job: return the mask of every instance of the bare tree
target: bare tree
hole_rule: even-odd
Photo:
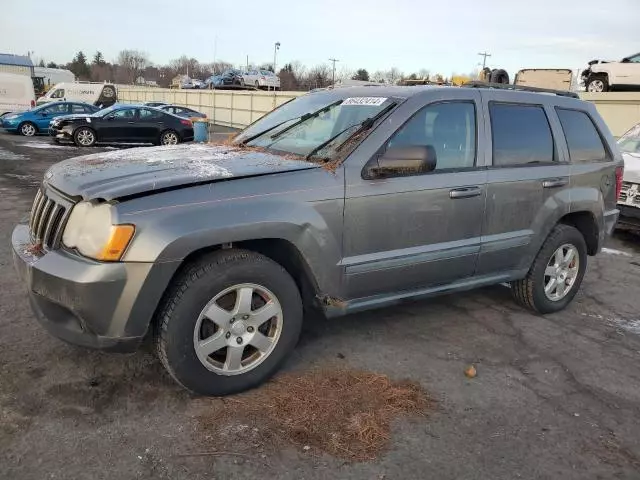
[[[389,70],[384,72],[384,79],[385,83],[391,84],[393,85],[395,84],[402,79],[403,75],[403,74],[398,68],[394,67],[393,67]]]
[[[147,56],[144,52],[136,50],[122,50],[118,56],[118,60],[119,70],[122,70],[123,76],[126,78],[127,82],[133,84],[136,80],[150,63]]]

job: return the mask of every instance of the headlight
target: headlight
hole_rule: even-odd
[[[3,118],[7,120],[12,120],[17,118],[20,116],[13,114],[15,115],[9,115],[5,117]]]
[[[82,255],[102,261],[118,261],[121,257],[133,236],[135,229],[133,225],[112,225],[111,206],[106,203],[96,204],[83,201],[74,206],[63,234],[63,244],[70,248],[76,248]]]

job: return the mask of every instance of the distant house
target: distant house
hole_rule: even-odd
[[[34,66],[31,60],[28,56],[24,56],[0,53],[0,72],[20,74],[32,77],[34,76]]]

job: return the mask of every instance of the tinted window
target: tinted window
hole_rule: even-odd
[[[493,166],[513,166],[540,163],[554,162],[554,143],[549,123],[543,108],[538,106],[491,103],[490,108],[493,148]]]
[[[431,145],[435,150],[437,158],[436,170],[473,167],[475,159],[476,139],[476,117],[474,103],[458,102],[460,103],[444,103],[432,105],[424,108],[411,118],[392,138],[388,143],[388,147],[403,147],[421,145]]]
[[[56,115],[65,114],[68,112],[68,104],[64,104],[60,103],[62,104],[57,104],[49,106],[43,109],[43,113],[44,112],[51,115],[56,114]]]
[[[85,108],[85,106],[84,105],[76,104],[72,104],[72,113],[91,113],[92,111],[91,109]]]
[[[141,109],[140,112],[140,118],[144,120],[153,120],[162,118],[163,115],[160,112],[147,109]]]
[[[556,110],[561,122],[569,150],[570,158],[573,163],[577,163],[599,161],[603,161],[607,159],[607,154],[599,134],[591,119],[585,112],[573,110],[566,110],[557,108]]]

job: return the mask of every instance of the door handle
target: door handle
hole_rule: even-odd
[[[556,188],[564,186],[568,184],[568,179],[566,178],[553,178],[551,179],[547,179],[543,180],[542,185],[543,183],[543,188]]]
[[[451,199],[467,198],[471,197],[480,196],[482,192],[481,188],[477,186],[471,186],[467,187],[456,188],[449,191],[449,195]]]

